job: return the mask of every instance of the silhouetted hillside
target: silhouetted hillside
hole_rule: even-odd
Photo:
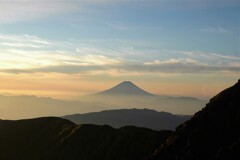
[[[144,109],[121,109],[117,110],[109,110],[98,112],[89,113],[83,114],[77,114],[65,116],[63,118],[69,119],[75,123],[80,124],[93,124],[102,125],[106,124],[111,126],[117,128],[125,126],[130,126],[128,125],[134,126],[150,128],[154,130],[175,130],[176,127],[180,124],[191,118],[191,116],[189,116],[175,115],[170,113],[164,112],[158,112],[154,110]]]
[[[3,160],[80,160],[143,160],[153,153],[154,149],[164,141],[171,132],[172,131],[163,131],[159,132],[144,128],[130,127],[124,127],[119,129],[115,129],[109,126],[85,125],[77,125],[67,120],[59,118],[50,117],[46,118],[42,118],[14,121],[4,120],[0,120],[0,159]]]
[[[211,99],[210,101],[203,110],[195,114],[193,118],[185,123],[179,126],[174,134],[156,151],[154,156],[149,160],[231,160],[240,159],[240,79],[237,84],[223,91]]]

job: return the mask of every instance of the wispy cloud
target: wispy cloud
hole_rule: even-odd
[[[52,43],[48,42],[50,41],[44,40],[36,36],[30,35],[24,34],[26,35],[12,35],[0,34],[0,41],[4,41],[5,45],[6,43],[8,44],[13,43],[11,44],[17,43],[27,45],[28,43],[32,44],[41,45],[49,45]]]
[[[240,57],[236,56],[208,52],[196,51],[159,50],[151,50],[137,49],[133,47],[125,47],[103,48],[91,45],[87,45],[72,41],[59,42],[55,41],[50,41],[31,35],[0,35],[0,43],[2,47],[0,50],[1,61],[0,62],[0,72],[11,73],[15,74],[18,73],[49,73],[51,72],[67,74],[83,74],[86,76],[95,73],[107,74],[109,75],[118,73],[122,75],[125,73],[137,73],[141,74],[162,73],[174,74],[179,73],[219,73],[223,72],[236,73],[240,73]]]
[[[158,65],[173,64],[179,64],[177,63],[186,64],[195,64],[199,63],[195,60],[188,58],[182,58],[176,59],[170,58],[172,59],[162,61],[158,60],[155,60],[151,62],[146,62],[143,64],[148,65]]]
[[[70,65],[59,65],[42,67],[38,68],[20,69],[1,69],[0,71],[2,72],[18,74],[19,73],[52,73],[75,74],[79,74],[90,75],[94,72],[100,72],[103,74],[108,75],[113,71],[116,73],[120,73],[122,76],[122,72],[127,74],[132,73],[140,73],[144,75],[145,74],[153,73],[154,74],[158,73],[179,74],[179,73],[183,74],[190,73],[194,74],[205,73],[239,73],[240,71],[240,63],[232,65],[226,66],[217,66],[204,64],[192,63],[187,63],[175,62],[173,63],[165,63],[153,64],[149,65],[147,62],[147,64],[133,63],[109,64],[101,65],[83,65],[85,64],[77,65],[74,64]]]
[[[16,47],[30,47],[37,48],[41,48],[41,46],[30,44],[18,43],[14,43],[4,42],[0,44],[3,46]]]
[[[233,60],[238,61],[240,60],[240,56],[232,55],[231,54],[227,55],[225,53],[225,55],[217,53],[211,52],[195,51],[186,51],[178,50],[180,51],[174,50],[166,50],[165,48],[164,52],[171,54],[180,55],[182,57],[188,57],[193,59],[197,59],[201,61],[207,61],[212,63],[210,64],[213,64],[217,62],[217,61],[222,62],[222,61],[226,61],[228,62]]]

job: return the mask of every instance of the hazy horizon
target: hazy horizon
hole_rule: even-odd
[[[113,85],[110,85],[112,84],[105,86],[108,88],[103,88],[101,85],[100,87],[96,84],[92,84],[97,86],[101,89],[97,90],[91,91],[84,93],[76,93],[76,95],[64,95],[64,93],[60,95],[55,93],[50,94],[47,92],[41,93],[33,91],[28,91],[30,90],[17,92],[15,91],[10,91],[6,90],[6,92],[0,92],[0,96],[13,96],[11,97],[18,96],[33,96],[41,98],[50,98],[62,100],[79,100],[85,97],[86,96],[93,95],[100,92],[107,90],[125,81],[122,81],[118,83],[113,83]],[[180,97],[191,97],[203,100],[208,100],[222,90],[223,90],[229,87],[238,80],[236,79],[233,83],[227,84],[224,86],[219,86],[216,88],[214,88],[214,90],[211,95],[210,93],[208,96],[200,96],[197,94],[184,94],[180,92],[179,94],[174,94],[166,92],[152,92],[140,86],[145,86],[144,85],[144,82],[142,83],[143,85],[139,86],[139,85],[134,82],[133,83],[135,84],[142,89],[143,89],[148,92],[155,95],[160,96]],[[206,85],[205,85],[200,92],[202,92],[204,95],[205,93],[203,92],[207,92],[207,90],[212,87],[212,86],[209,85],[209,88],[207,89],[208,86]],[[169,88],[165,87],[167,88],[163,87],[167,90]],[[187,84],[186,87],[189,87]],[[152,86],[153,88],[155,87],[153,86]]]
[[[162,111],[167,112],[174,114],[188,115],[192,115],[204,107],[207,101],[202,100],[190,97],[183,97],[161,96],[155,95],[148,92],[139,87],[130,81],[126,81],[121,83],[106,90],[93,94],[79,97],[75,100],[64,100],[54,99],[47,97],[25,96],[0,96],[0,117],[4,119],[22,119],[38,117],[55,116],[61,116],[73,114],[80,114],[93,112],[97,112],[105,110],[128,109],[135,108],[142,109],[146,108],[162,112]]]

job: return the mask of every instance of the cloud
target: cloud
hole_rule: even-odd
[[[157,60],[155,60],[151,62],[146,62],[143,64],[148,65],[158,65],[173,64],[179,64],[177,63],[186,64],[195,64],[199,63],[195,60],[188,58],[183,58],[175,59],[171,58],[171,59],[163,61]]]
[[[212,52],[194,51],[186,51],[178,50],[180,51],[174,50],[163,50],[163,52],[166,52],[168,54],[175,55],[175,56],[179,55],[181,57],[189,58],[193,59],[197,59],[199,61],[206,61],[211,64],[215,64],[219,62],[228,62],[226,63],[233,61],[240,61],[240,56],[236,56],[237,54],[238,53],[226,54],[221,54]]]
[[[102,55],[105,51],[105,50],[98,49],[89,47],[79,47],[78,43],[74,44],[74,43],[65,42],[49,41],[38,37],[33,35],[0,35],[0,54],[1,58],[0,65],[0,69],[10,69],[22,71],[26,69],[44,68],[48,66],[74,65],[81,66],[100,65],[98,66],[105,65],[116,64],[121,63],[121,58],[115,58],[110,56]]]
[[[191,62],[193,61],[186,62],[186,61],[183,62],[182,60],[176,61],[171,61],[171,60],[168,62],[150,63],[150,66],[148,62],[147,65],[145,70],[151,71],[150,70],[157,72],[172,73],[197,73],[195,74],[204,73],[212,73],[221,72],[219,73],[227,72],[236,73],[240,72],[240,67],[238,66],[226,65],[228,66],[221,66],[206,64],[195,61]],[[154,62],[156,62],[155,60]]]
[[[112,64],[98,65],[100,64],[85,65],[81,64],[77,65],[74,64],[70,65],[65,65],[61,64],[53,66],[48,66],[36,68],[22,69],[1,69],[0,72],[13,73],[15,74],[20,73],[49,73],[54,72],[52,73],[75,74],[83,74],[87,75],[93,72],[100,72],[103,74],[107,74],[111,71],[115,71],[115,73],[121,73],[121,74],[125,73],[129,74],[130,73],[136,73],[147,74],[151,73],[153,74],[160,73],[164,73],[173,74],[180,73],[184,74],[189,73],[195,74],[204,73],[240,73],[240,63],[234,64],[227,66],[217,66],[205,64],[194,62],[182,62],[182,60],[177,60],[173,62],[171,59],[168,63],[164,62],[155,61],[152,63],[148,62],[144,64],[138,63],[128,63],[128,62],[116,64]]]
[[[31,44],[17,43],[12,43],[4,42],[0,44],[3,46],[16,47],[28,47],[37,48],[41,48],[41,46]]]
[[[12,35],[0,34],[0,41],[2,41],[5,43],[2,45],[20,47],[22,46],[20,45],[24,46],[31,45],[29,46],[33,45],[37,45],[46,46],[52,44],[49,42],[50,41],[44,40],[36,36],[32,35],[26,35],[28,34],[22,35]],[[19,45],[14,45],[14,44],[18,44]]]
[[[100,65],[98,66],[104,65],[119,64],[121,63],[121,61],[117,59],[111,58],[101,55],[88,55],[86,56],[85,56],[81,58],[82,60],[83,61],[89,65]]]
[[[22,73],[53,73],[51,72],[66,74],[77,74],[92,75],[93,73],[113,75],[120,74],[147,74],[166,73],[170,74],[183,73],[220,73],[224,72],[233,73],[240,73],[240,57],[235,55],[225,55],[217,53],[197,51],[156,50],[137,49],[133,47],[122,46],[123,44],[128,45],[125,42],[121,43],[121,41],[116,41],[120,47],[116,45],[113,47],[101,47],[92,45],[77,41],[49,41],[33,35],[0,35],[0,43],[1,47],[0,52],[1,59],[0,64],[0,72],[11,73],[15,74]]]

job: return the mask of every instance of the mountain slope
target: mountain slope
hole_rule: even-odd
[[[223,91],[211,99],[210,101],[203,110],[195,114],[193,118],[185,123],[181,125],[177,128],[175,133],[156,151],[154,156],[150,160],[215,160],[240,159],[240,79],[237,84]]]
[[[143,160],[153,153],[154,149],[165,140],[168,135],[171,134],[171,131],[163,131],[159,132],[144,128],[130,127],[124,127],[119,129],[115,129],[109,126],[85,125],[77,125],[67,120],[53,117],[49,117],[43,118],[13,121],[5,120],[0,120],[0,159],[3,160],[80,160],[97,160],[101,159],[108,160]]]
[[[107,90],[100,92],[94,95],[103,96],[111,96],[115,95],[120,96],[124,96],[128,95],[129,97],[129,95],[134,96],[154,96],[154,95],[149,93],[146,91],[145,91],[134,84],[132,82],[128,81],[125,81]]]
[[[74,122],[74,123],[81,124],[93,124],[102,125],[106,124],[111,126],[117,128],[130,125],[133,126],[150,128],[154,130],[175,130],[176,126],[177,126],[182,123],[191,118],[191,116],[185,116],[175,115],[170,113],[164,112],[158,112],[154,110],[144,109],[120,109],[116,110],[109,110],[98,112],[89,113],[83,114],[77,114],[65,116],[62,118],[65,118]]]

